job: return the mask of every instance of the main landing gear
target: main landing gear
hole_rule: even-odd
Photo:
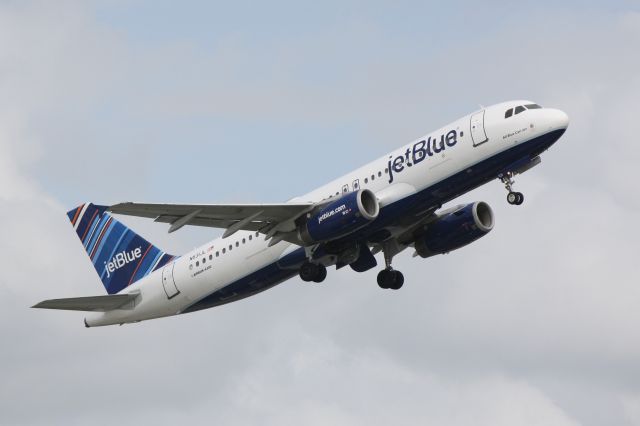
[[[403,274],[399,271],[394,270],[391,266],[392,258],[390,247],[387,245],[383,245],[383,252],[385,260],[385,269],[379,272],[377,277],[377,281],[380,288],[385,289],[399,290],[403,286],[404,282],[404,278]]]
[[[301,279],[306,282],[310,282],[312,281],[318,283],[323,282],[327,275],[327,270],[325,266],[321,264],[316,264],[309,262],[305,262],[300,268],[299,274]]]
[[[379,272],[377,277],[377,281],[380,288],[385,289],[399,290],[403,286],[404,282],[404,278],[403,274],[399,271],[394,270],[389,267]]]
[[[516,183],[513,179],[514,173],[508,172],[500,177],[500,178],[508,192],[507,198],[507,202],[512,205],[521,205],[524,200],[524,196],[521,192],[517,192],[513,191],[512,186]]]

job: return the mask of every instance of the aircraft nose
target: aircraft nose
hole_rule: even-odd
[[[557,109],[548,109],[548,118],[550,127],[557,129],[567,129],[570,121],[568,115],[564,111]]]

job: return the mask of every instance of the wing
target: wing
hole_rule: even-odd
[[[122,307],[134,301],[138,294],[117,294],[115,295],[109,295],[56,299],[46,300],[31,307],[34,308],[70,310],[83,311],[94,311],[103,312],[108,311]]]
[[[316,206],[312,203],[262,204],[232,205],[180,204],[155,204],[126,202],[114,205],[107,208],[111,213],[141,217],[152,218],[157,222],[170,223],[169,232],[173,232],[186,225],[192,225],[227,229],[222,238],[229,237],[239,230],[258,231],[272,238],[273,243],[285,240],[298,244],[302,243],[295,234],[295,220]]]

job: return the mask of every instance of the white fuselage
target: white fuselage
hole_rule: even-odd
[[[562,111],[546,108],[531,110],[505,118],[505,111],[518,105],[531,104],[527,101],[513,101],[492,106],[461,118],[414,141],[354,171],[291,201],[316,202],[361,188],[371,190],[379,200],[381,210],[408,197],[419,195],[440,182],[462,172],[472,173],[474,166],[518,146],[567,128],[568,118]],[[120,293],[137,293],[136,305],[103,313],[90,314],[85,320],[87,327],[132,322],[179,314],[203,299],[271,265],[300,247],[284,241],[269,247],[264,235],[253,232],[241,231],[225,239],[219,238],[193,250],[124,289]],[[260,287],[257,277],[249,279],[242,285]],[[436,141],[435,149],[426,154],[428,140]],[[456,196],[471,188],[464,187],[452,193]],[[229,292],[229,300],[235,300],[235,293]]]

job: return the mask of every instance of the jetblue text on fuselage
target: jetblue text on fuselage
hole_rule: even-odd
[[[400,173],[407,167],[411,167],[419,163],[425,159],[441,152],[445,150],[447,146],[452,148],[457,142],[458,134],[456,130],[451,130],[445,135],[441,135],[439,141],[435,138],[428,137],[426,140],[422,140],[416,143],[411,147],[407,148],[404,154],[396,157],[389,157],[388,165],[389,175],[389,183],[392,183],[394,179],[394,173]]]

